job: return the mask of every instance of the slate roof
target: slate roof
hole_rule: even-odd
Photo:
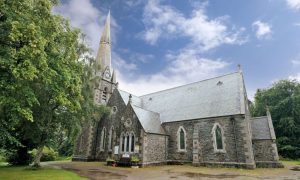
[[[256,117],[251,119],[252,138],[252,139],[257,140],[261,140],[272,139],[271,135],[268,121],[268,117],[266,116],[262,116],[264,117]]]
[[[145,132],[159,134],[166,134],[161,126],[160,118],[159,117],[159,113],[152,112],[141,108],[134,105],[132,105],[132,107],[139,120],[145,131]]]
[[[242,74],[243,73],[237,72],[222,76],[186,85],[162,91],[146,95],[139,97],[143,100],[142,108],[160,113],[160,119],[162,123],[169,122],[204,118],[239,114],[245,114],[245,92]]]
[[[130,93],[127,92],[119,89],[118,90],[125,104],[129,103],[128,102]],[[137,106],[142,107],[142,99],[137,96],[131,94],[132,96],[132,104],[136,105]]]
[[[144,110],[140,112],[145,113],[151,111],[159,114],[160,123],[180,121],[213,117],[241,114],[245,114],[245,108],[246,92],[244,85],[243,76],[241,72],[237,72],[229,74],[205,80],[186,85],[157,92],[141,96],[140,97],[132,95],[132,104]],[[119,91],[122,98],[126,105],[128,102],[130,93],[120,90]],[[148,118],[148,116],[140,114],[140,116],[144,118]],[[144,121],[149,121],[149,119]]]

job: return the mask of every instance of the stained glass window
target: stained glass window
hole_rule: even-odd
[[[183,129],[181,129],[180,132],[180,149],[185,149],[185,135]]]
[[[221,129],[218,125],[215,130],[216,140],[217,149],[223,149],[223,147],[222,134]]]

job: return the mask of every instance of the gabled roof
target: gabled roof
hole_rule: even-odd
[[[262,117],[256,117],[251,119],[252,138],[252,139],[257,140],[261,140],[272,139],[269,124],[267,115]]]
[[[204,118],[240,114],[245,114],[245,91],[242,73],[238,72],[230,74],[186,85],[149,94],[140,97],[142,100],[143,104],[142,108],[156,112],[160,114],[161,123]]]
[[[130,93],[127,92],[119,89],[117,89],[119,92],[125,104],[127,104],[129,99]],[[132,96],[132,104],[136,105],[137,106],[142,107],[142,99],[137,96],[133,95]]]
[[[159,119],[159,114],[154,112],[149,111],[141,108],[134,105],[132,105],[132,107],[136,115],[145,131],[145,132],[149,133],[162,134],[166,134],[161,126],[160,117]]]
[[[132,95],[132,104],[146,110],[159,113],[161,123],[197,119],[232,115],[239,114],[245,114],[246,92],[244,85],[243,76],[241,72],[237,72],[229,74],[205,80],[186,85],[157,92],[141,96],[140,97]],[[119,91],[125,104],[127,104],[130,93],[120,90]]]

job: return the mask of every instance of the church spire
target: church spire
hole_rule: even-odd
[[[109,11],[107,16],[105,24],[101,37],[99,47],[96,58],[96,64],[95,62],[96,68],[96,73],[99,74],[97,73],[103,74],[106,69],[108,69],[111,73],[111,49],[110,30],[110,11]]]
[[[101,38],[100,43],[106,43],[110,44],[110,11],[109,11],[107,16],[105,26],[103,31],[102,34]]]

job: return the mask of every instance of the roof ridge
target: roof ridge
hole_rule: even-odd
[[[195,84],[206,81],[222,77],[238,73],[241,73],[237,71],[235,72],[229,73],[222,75],[206,79],[190,83],[174,87],[158,91],[146,94],[139,96],[137,97],[142,98],[149,95],[154,94],[161,92],[170,90],[179,88],[190,85]]]
[[[160,116],[160,113],[146,109],[143,108],[133,104],[131,104],[131,105],[141,109],[147,111],[157,114]]]
[[[139,98],[140,98],[140,97],[129,92],[118,88],[119,91],[122,91],[126,93],[131,94],[131,95],[136,97]]]

